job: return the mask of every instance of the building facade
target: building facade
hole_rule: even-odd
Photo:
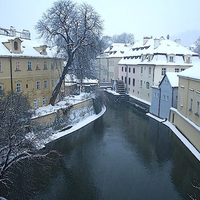
[[[200,97],[200,65],[196,65],[186,70],[178,75],[179,77],[178,98],[178,100],[177,109],[175,109],[171,108],[170,120],[183,134],[200,152]]]
[[[126,53],[129,50],[130,46],[129,44],[119,43],[114,43],[106,49],[103,54],[102,54],[97,57],[98,75],[99,82],[107,82],[111,83],[111,80],[117,80],[119,75],[118,74],[118,63],[121,59]]]
[[[1,29],[0,32],[0,96],[2,97],[8,92],[13,92],[22,93],[29,96],[30,103],[33,108],[37,108],[49,104],[49,100],[53,90],[58,80],[59,76],[59,72],[63,65],[63,60],[55,57],[53,54],[53,49],[52,49],[45,45],[41,45],[35,42],[30,39],[30,34],[28,31],[17,32],[13,29]],[[19,37],[16,33],[20,33]]]
[[[167,72],[161,81],[158,87],[152,87],[152,99],[150,107],[150,113],[161,118],[169,120],[170,118],[170,107],[177,108],[178,94],[178,78],[177,73],[173,72]]]
[[[126,86],[127,93],[131,96],[138,98],[142,100],[150,103],[152,98],[152,93],[151,86],[158,86],[160,82],[166,73],[167,72],[178,72],[183,71],[191,66],[195,63],[200,63],[200,61],[197,54],[180,45],[180,40],[172,41],[163,37],[159,39],[155,38],[144,37],[142,41],[137,42],[133,45],[131,49],[118,63],[119,67],[119,79],[123,80]]]

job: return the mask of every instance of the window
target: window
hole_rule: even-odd
[[[194,94],[194,90],[190,88],[189,95],[189,111],[192,111],[193,109],[193,104]]]
[[[184,86],[181,86],[180,89],[180,106],[183,107],[184,103]]]
[[[142,87],[142,80],[140,80],[140,87]]]
[[[127,67],[125,67],[125,72],[127,72]]]
[[[31,61],[28,61],[27,68],[28,71],[32,70],[32,65]]]
[[[169,56],[169,62],[174,62],[174,56]]]
[[[122,70],[123,72],[123,68],[122,66]]]
[[[152,56],[151,55],[148,55],[148,60],[150,63]]]
[[[47,70],[47,63],[48,62],[44,61],[44,70]]]
[[[184,71],[186,69],[182,68],[181,67],[181,71]]]
[[[0,96],[3,96],[3,87],[4,86],[0,85]]]
[[[125,85],[127,82],[127,77],[125,77]]]
[[[163,100],[166,100],[166,96],[164,94],[163,96]]]
[[[133,73],[135,73],[135,68],[133,68]]]
[[[135,79],[133,77],[133,86],[135,86]]]
[[[200,102],[198,100],[197,102],[197,106],[196,113],[195,114],[199,116],[199,114]]]
[[[149,75],[151,75],[151,67],[149,67]]]
[[[54,87],[54,79],[52,79],[51,82],[51,87]]]
[[[46,80],[44,80],[44,89],[47,89],[48,87],[48,81]]]
[[[186,56],[185,59],[186,64],[187,63],[191,63],[191,61],[190,56]]]
[[[161,75],[165,75],[166,73],[166,68],[162,68],[162,70]]]
[[[129,77],[128,83],[130,86],[131,79]]]
[[[18,71],[20,70],[20,61],[16,61],[15,70]]]
[[[51,70],[54,70],[54,63],[55,62],[51,61]]]
[[[14,50],[16,50],[17,52],[18,48],[18,42],[15,41],[14,44]]]
[[[0,60],[0,72],[2,72],[2,62]]]
[[[36,61],[36,70],[39,70],[40,68],[39,61]]]
[[[41,89],[41,85],[40,81],[36,81],[36,89],[39,90]]]
[[[149,82],[146,82],[146,88],[149,89]]]
[[[16,83],[16,91],[17,93],[21,92],[21,84],[20,83]]]
[[[143,74],[143,67],[141,67],[141,74]]]
[[[179,68],[175,68],[175,72],[179,72]]]
[[[46,106],[47,104],[47,97],[43,97],[42,104],[43,102],[43,106]]]
[[[197,100],[196,105],[196,113],[195,113],[198,117],[200,113],[200,91],[196,91],[196,102]]]
[[[39,106],[39,100],[38,99],[34,99],[34,107],[36,110]]]
[[[122,79],[123,81],[123,77],[122,75]]]
[[[129,74],[131,72],[131,68],[129,66]]]

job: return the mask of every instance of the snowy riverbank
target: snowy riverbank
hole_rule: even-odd
[[[200,161],[200,152],[198,152],[198,151],[184,136],[175,126],[168,121],[166,121],[155,116],[149,113],[147,113],[148,116],[160,122],[161,123],[162,123],[169,127],[174,133],[184,144],[196,158]]]
[[[40,140],[42,139],[36,141],[37,147],[39,149],[41,149],[45,147],[45,145],[60,138],[70,134],[78,130],[91,123],[102,116],[106,111],[106,106],[102,107],[102,111],[98,114],[93,114],[90,116],[89,116],[77,123],[76,123],[69,127],[69,129],[62,131],[58,131],[54,133],[48,137],[44,139]]]

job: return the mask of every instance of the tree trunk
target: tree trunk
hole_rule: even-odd
[[[68,69],[71,64],[72,64],[73,58],[73,53],[69,58],[66,65],[65,66],[60,77],[59,81],[54,89],[54,91],[53,91],[50,99],[50,103],[53,107],[55,104],[55,102],[58,95],[60,91],[60,89],[62,85],[64,78],[65,80],[65,76],[68,72]]]

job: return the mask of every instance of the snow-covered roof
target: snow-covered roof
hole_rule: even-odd
[[[179,79],[177,75],[178,75],[178,73],[172,72],[166,72],[166,75],[172,87],[178,87],[178,85]]]
[[[199,61],[198,54],[181,45],[180,44],[178,40],[177,41],[177,42],[166,39],[163,37],[159,38],[161,39],[154,38],[154,39],[151,38],[145,39],[142,41],[137,41],[129,50],[119,62],[118,64],[146,64],[167,65],[181,65],[192,66],[192,63],[187,63],[184,60],[183,56],[192,56],[192,62],[194,57],[194,61],[197,57],[199,63]],[[175,55],[174,62],[168,62],[166,55]],[[151,59],[148,59],[148,56],[151,56]],[[143,61],[142,57],[144,57]]]
[[[179,76],[182,77],[193,79],[195,79],[200,80],[200,63],[198,64],[193,65],[195,66],[188,68],[190,69],[187,69],[179,73]]]
[[[119,43],[114,43],[108,47],[104,52],[104,54],[108,57],[122,57],[129,51],[132,46],[131,44]]]
[[[35,49],[33,48],[36,47],[40,47],[45,45],[40,43],[38,42],[40,41],[34,41],[29,39],[25,39],[19,38],[19,39],[21,42],[21,53],[17,54],[12,52],[12,51],[7,48],[6,47],[3,43],[8,42],[11,40],[15,40],[17,37],[6,36],[4,35],[0,35],[0,55],[3,56],[21,57],[51,57],[49,58],[55,57],[55,47],[53,48],[51,48],[47,46],[46,50],[47,54],[48,55],[43,55]]]

